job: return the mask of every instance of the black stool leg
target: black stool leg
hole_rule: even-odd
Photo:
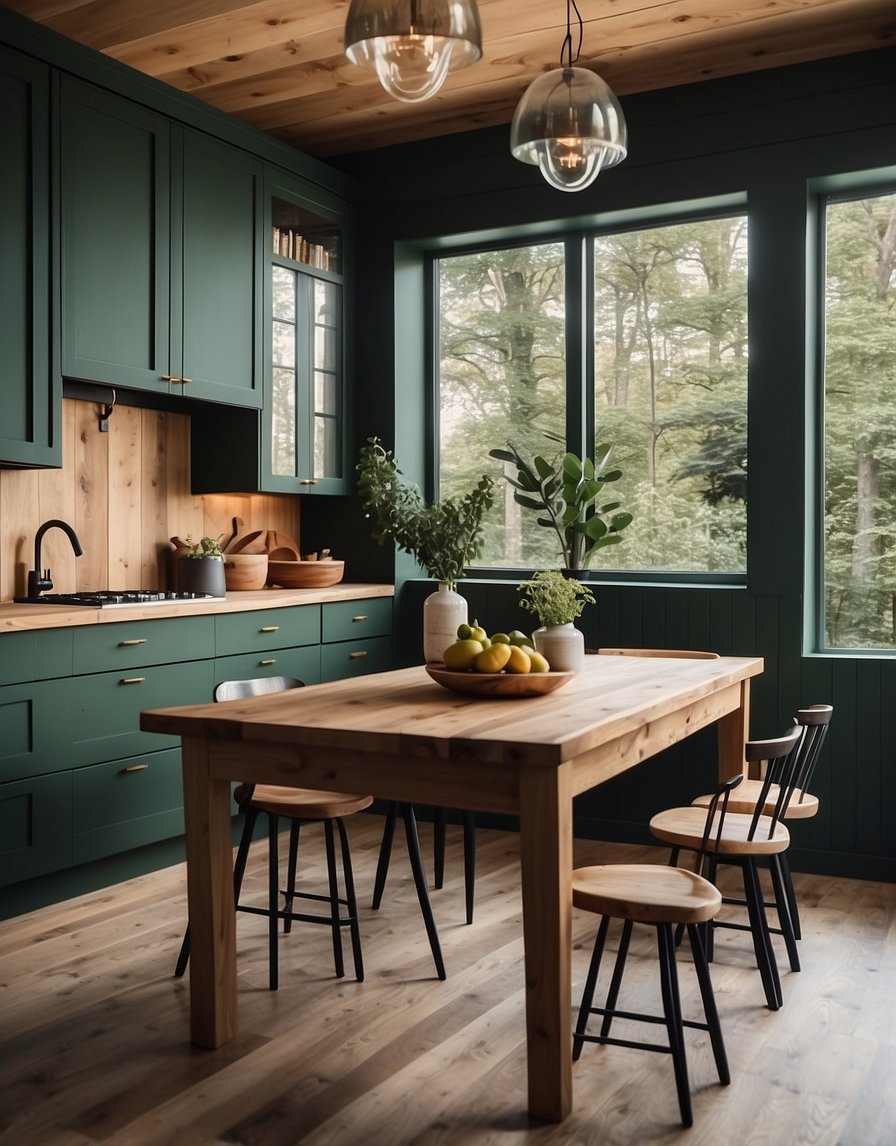
[[[278,930],[279,908],[279,865],[278,842],[278,817],[268,813],[269,831],[269,988],[272,992],[278,989]]]
[[[437,890],[444,886],[444,871],[446,836],[446,808],[437,805],[433,810],[434,877],[434,886]]]
[[[291,933],[292,921],[291,914],[293,910],[294,897],[295,893],[298,856],[298,850],[300,838],[301,821],[293,819],[290,825],[290,834],[287,879],[284,892],[284,934]]]
[[[690,1127],[693,1121],[684,1042],[673,929],[670,923],[656,925],[662,997],[674,1069],[682,1122],[685,1127]]]
[[[780,856],[772,855],[770,859],[770,872],[774,891],[775,905],[780,929],[786,945],[791,970],[798,973],[801,968],[794,926],[780,863]]]
[[[769,931],[762,893],[755,864],[749,857],[742,864],[745,897],[756,959],[765,991],[767,1004],[770,1009],[776,1010],[781,1007],[783,999],[777,965]]]
[[[787,853],[783,852],[777,857],[786,898],[790,913],[795,939],[801,940],[801,933],[799,911],[792,881],[792,877]]]
[[[466,810],[463,815],[464,849],[465,902],[466,914],[466,924],[472,924],[473,918],[475,882],[476,856],[476,840],[475,813]]]
[[[336,824],[340,837],[346,895],[346,902],[350,920],[350,932],[352,949],[356,978],[359,983],[364,981],[364,972],[356,897],[349,843],[346,830],[342,818],[337,818]]]
[[[598,929],[586,979],[577,1019],[573,1041],[573,1061],[579,1061],[584,1041],[582,1037],[586,1031],[587,1023],[591,1010],[603,951],[609,926],[609,917],[603,915]]]
[[[335,970],[337,977],[344,977],[344,966],[340,920],[340,914],[339,891],[335,857],[335,850],[332,820],[328,819],[324,822],[327,863],[330,897],[331,925]]]
[[[388,805],[384,825],[384,830],[378,860],[371,909],[379,909],[388,871],[398,810],[397,802],[390,801]]]
[[[404,821],[408,850],[419,902],[439,980],[447,979],[446,973],[434,918],[427,889],[419,843],[413,805],[402,803],[401,810]]]
[[[709,1035],[720,1081],[724,1085],[730,1084],[730,1073],[716,1004],[710,977],[709,968],[701,932],[707,928],[693,924],[688,924],[688,932]]]
[[[619,946],[605,1006],[608,1012],[614,1011],[617,1003],[622,980],[633,928],[632,920],[625,920],[620,938]],[[607,1012],[604,1016],[600,1032],[602,1036],[608,1036],[610,1030],[613,1016]]]

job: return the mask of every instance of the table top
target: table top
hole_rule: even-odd
[[[584,670],[563,688],[542,696],[519,698],[478,698],[454,693],[435,683],[421,666],[323,684],[240,701],[145,711],[140,718],[143,730],[196,737],[398,757],[474,761],[494,764],[556,767],[612,740],[616,740],[762,672],[762,657],[723,657],[713,660],[587,655]]]

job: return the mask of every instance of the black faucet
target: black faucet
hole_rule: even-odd
[[[34,559],[34,569],[28,572],[27,587],[27,594],[29,598],[36,598],[43,592],[52,590],[53,585],[48,567],[41,575],[41,545],[43,537],[50,528],[57,527],[63,530],[69,538],[76,558],[84,553],[74,529],[65,522],[59,519],[52,519],[43,523],[38,529],[35,536]]]

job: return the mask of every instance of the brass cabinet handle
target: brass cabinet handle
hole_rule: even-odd
[[[258,662],[260,666],[267,666],[274,665],[278,662],[276,658],[269,659],[264,659]]]
[[[367,652],[363,650],[361,651],[356,651],[349,654],[350,659],[360,659],[366,657]]]
[[[176,378],[172,378],[171,381],[176,384],[190,384],[193,380],[192,378],[182,377],[178,377]]]
[[[167,374],[160,376],[160,380],[170,382],[177,382],[179,379]]]
[[[127,766],[121,769],[119,774],[134,773],[149,769],[149,763],[140,763]]]
[[[363,622],[368,620],[368,615],[356,615],[351,618],[352,623],[358,623]]]
[[[279,626],[264,626],[259,629],[259,633],[275,633],[279,631]]]
[[[120,685],[132,685],[142,683],[144,682],[146,678],[141,676],[141,677],[128,678],[124,678],[119,681]]]
[[[137,646],[147,643],[147,639],[143,638],[144,639],[129,639],[121,641],[118,646],[123,648]]]
[[[318,479],[300,479],[299,484],[306,485],[315,485],[318,483]]]

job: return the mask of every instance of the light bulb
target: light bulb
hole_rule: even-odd
[[[408,34],[400,36],[384,36],[375,41],[374,56],[377,75],[384,89],[397,100],[410,103],[422,101],[436,93],[444,83],[450,66],[454,41],[444,37],[419,34],[412,29]]]

